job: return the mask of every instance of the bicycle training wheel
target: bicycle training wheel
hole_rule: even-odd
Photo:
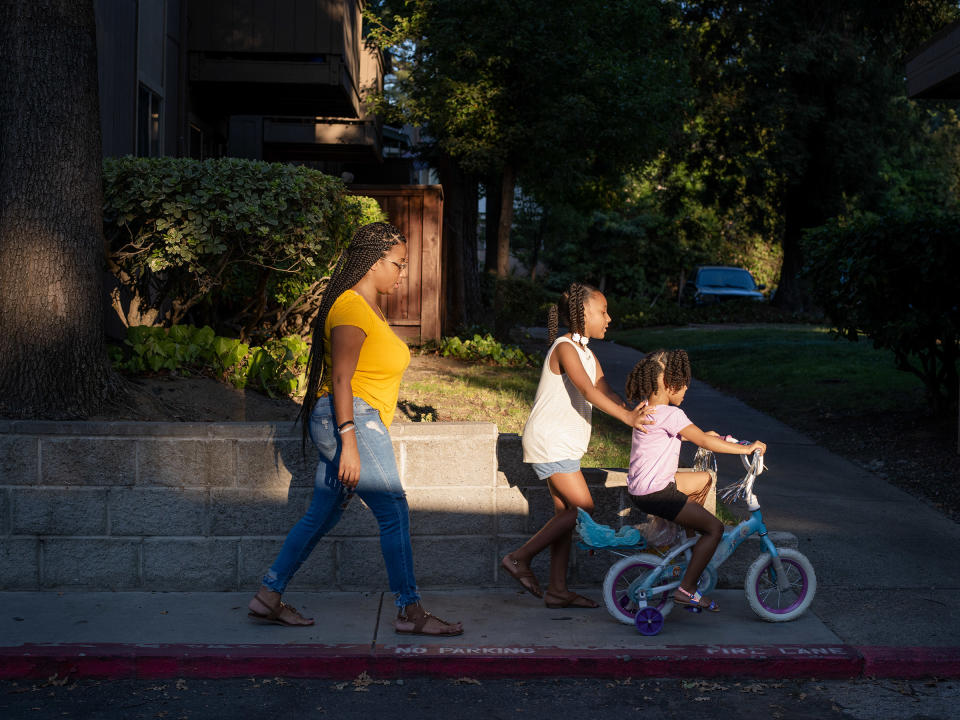
[[[787,590],[781,591],[778,586],[771,554],[762,553],[753,563],[748,570],[745,581],[745,592],[751,609],[763,619],[772,622],[783,622],[795,619],[808,609],[816,592],[817,582],[815,572],[812,565],[804,555],[798,551],[784,548],[777,548],[782,564],[787,583]]]
[[[629,595],[628,589],[635,580],[645,576],[657,566],[662,558],[646,553],[621,558],[610,569],[604,578],[603,597],[606,608],[615,619],[625,624],[634,624],[638,609],[636,598]],[[647,606],[656,609],[662,617],[666,617],[674,605],[670,591],[647,597]]]
[[[639,633],[646,636],[652,636],[657,634],[661,631],[664,621],[663,615],[655,608],[648,606],[638,610],[635,617],[635,625]]]

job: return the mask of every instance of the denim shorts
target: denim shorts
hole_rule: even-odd
[[[580,461],[577,459],[567,459],[558,461],[543,463],[531,463],[531,466],[539,479],[543,480],[548,478],[557,473],[573,473],[580,470]]]

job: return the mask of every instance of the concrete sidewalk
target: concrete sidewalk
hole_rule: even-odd
[[[942,647],[933,652],[913,649],[848,646],[812,612],[791,623],[769,624],[752,615],[742,591],[720,590],[712,594],[724,608],[718,616],[673,610],[659,636],[643,637],[631,626],[614,621],[603,607],[591,610],[550,610],[526,593],[497,590],[460,590],[431,593],[424,603],[443,618],[463,620],[467,632],[456,638],[430,638],[397,635],[391,625],[396,613],[389,598],[377,593],[288,593],[285,599],[319,622],[311,628],[287,628],[257,623],[246,616],[247,593],[0,593],[5,612],[0,622],[0,677],[154,677],[317,676],[347,678],[366,672],[379,678],[422,674],[446,676],[599,676],[670,677],[741,676],[763,677],[960,676],[960,650]]]
[[[817,572],[818,589],[811,611],[793,623],[769,624],[753,615],[741,590],[719,590],[713,594],[723,606],[720,615],[695,615],[674,609],[659,636],[645,637],[612,619],[606,610],[549,610],[531,596],[513,591],[469,588],[425,594],[424,606],[445,619],[463,621],[467,632],[459,638],[437,639],[395,635],[390,622],[395,615],[390,598],[378,593],[288,593],[284,599],[319,621],[315,628],[297,629],[252,624],[245,615],[250,593],[0,593],[0,677],[131,676],[151,677],[271,675],[353,677],[364,671],[382,677],[422,674],[457,676],[491,675],[704,677],[722,675],[764,677],[960,677],[960,615],[955,598],[960,592],[960,525],[856,465],[825,450],[792,428],[696,381],[683,404],[688,416],[700,427],[768,443],[768,468],[756,488],[769,529],[793,533]],[[591,342],[613,387],[619,388],[641,353],[613,343]],[[720,457],[720,486],[733,482],[743,474],[737,457]],[[599,600],[599,588],[581,590]]]

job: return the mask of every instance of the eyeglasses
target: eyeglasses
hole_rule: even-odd
[[[407,266],[408,266],[406,262],[401,263],[397,263],[396,261],[391,260],[388,258],[383,258],[385,259],[389,262],[396,266],[401,273]]]

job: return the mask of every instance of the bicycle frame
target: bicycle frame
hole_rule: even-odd
[[[749,463],[743,455],[743,461],[748,472],[734,488],[738,493],[743,493],[752,517],[725,531],[708,567],[715,571],[726,561],[747,538],[754,534],[758,534],[767,552],[771,555],[776,581],[779,589],[784,592],[787,588],[786,579],[778,551],[768,536],[768,532],[763,520],[759,502],[753,492],[753,486],[757,477],[763,470],[763,461],[762,456],[758,451]],[[666,592],[679,586],[680,580],[677,575],[682,576],[690,559],[690,550],[699,538],[694,537],[675,547],[664,557],[654,570],[632,582],[627,591],[630,596],[637,596],[639,607],[645,607],[647,596]],[[650,587],[650,583],[656,582],[662,578],[664,571],[680,553],[684,554],[686,563],[674,566],[670,572],[671,582]]]

